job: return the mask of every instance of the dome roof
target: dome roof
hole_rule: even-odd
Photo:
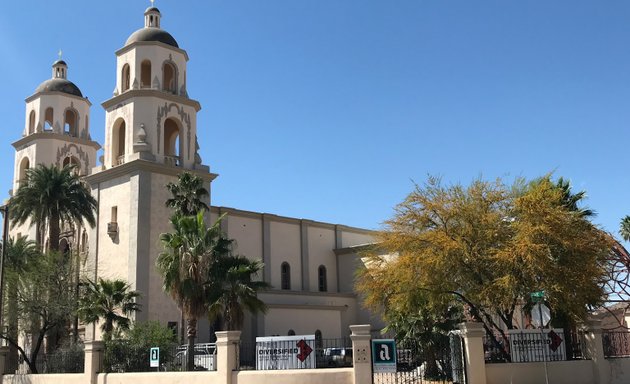
[[[53,66],[58,65],[66,65],[67,67],[67,63],[63,60],[60,59],[56,61],[53,64]]]
[[[164,30],[158,28],[148,27],[140,29],[130,35],[125,44],[125,46],[129,45],[135,42],[141,42],[154,41],[161,42],[165,44],[179,48],[178,44],[172,35]]]
[[[145,14],[149,12],[156,12],[160,13],[159,9],[157,7],[151,6],[153,7],[150,7],[145,10]]]
[[[61,92],[79,97],[83,97],[82,93],[78,87],[73,83],[67,79],[59,78],[54,78],[45,81],[36,88],[35,93],[48,92],[54,91]]]

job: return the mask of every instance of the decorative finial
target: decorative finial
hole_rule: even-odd
[[[61,49],[58,51],[58,57],[60,61],[62,59],[62,55],[63,53]]]
[[[154,8],[154,4],[155,0],[150,0],[152,8],[153,6]]]

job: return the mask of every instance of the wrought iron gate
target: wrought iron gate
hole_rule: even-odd
[[[466,384],[463,339],[456,330],[447,336],[439,337],[432,337],[431,341],[415,340],[411,342],[396,342],[397,356],[397,363],[396,372],[386,373],[373,373],[373,384]]]

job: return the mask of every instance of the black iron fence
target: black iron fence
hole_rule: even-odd
[[[423,383],[431,384],[446,383],[456,383],[461,384],[465,383],[465,372],[463,352],[463,340],[458,333],[452,333],[448,335],[434,334],[424,339],[396,341],[396,358],[397,362],[395,371],[385,372],[375,372],[373,380],[374,384]]]
[[[486,363],[527,362],[559,361],[588,359],[584,352],[585,339],[583,331],[544,329],[545,330],[530,330],[510,332],[504,334],[484,335],[484,353]]]
[[[145,344],[135,344],[126,340],[114,340],[106,343],[104,363],[104,368],[105,372],[140,372],[163,371],[185,371],[187,360],[187,347],[184,345],[180,346],[173,344],[159,347],[158,367],[151,367],[150,360],[150,348]],[[216,344],[212,343],[204,343],[202,344],[195,344],[193,356],[193,370],[201,371],[206,370],[216,370]]]
[[[320,368],[329,368],[352,367],[353,363],[352,350],[352,343],[350,338],[338,338],[334,339],[299,340],[291,341],[279,341],[264,343],[258,343],[258,349],[256,342],[241,342],[237,349],[239,366],[239,370],[305,369]]]
[[[19,374],[36,373],[40,374],[45,373],[84,373],[84,348],[82,344],[76,344],[47,353],[39,352],[35,359],[35,366],[36,372],[30,369],[26,359],[15,349],[11,348],[5,366],[4,373],[7,374],[21,373]],[[33,356],[31,353],[27,353],[28,360],[32,362]]]
[[[604,352],[604,356],[607,358],[624,357],[630,357],[630,332],[626,330],[622,331],[604,331],[602,334],[602,340]]]

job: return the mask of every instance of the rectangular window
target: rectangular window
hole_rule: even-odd
[[[117,206],[112,206],[111,211],[111,215],[110,222],[112,222],[116,223],[117,221]]]

